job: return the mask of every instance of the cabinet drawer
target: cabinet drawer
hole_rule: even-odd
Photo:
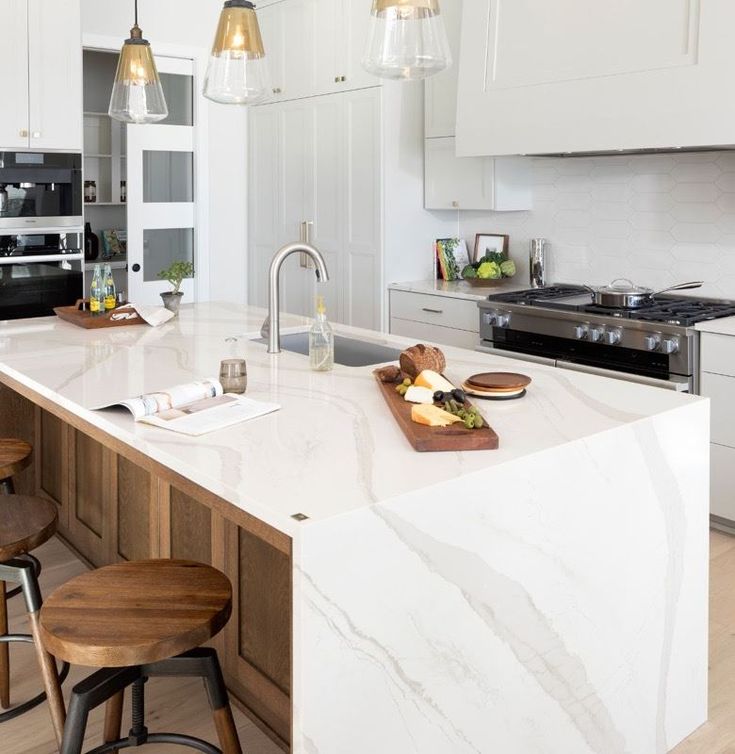
[[[391,334],[414,338],[421,342],[438,345],[445,345],[474,350],[479,343],[479,335],[468,331],[406,320],[392,318],[390,325]]]
[[[390,316],[397,318],[468,331],[474,333],[479,333],[479,311],[477,301],[424,294],[396,291],[391,291],[390,303],[391,307]]]
[[[710,510],[711,514],[735,522],[735,449],[729,448],[715,444],[711,444],[711,503]]]
[[[703,372],[701,376],[700,391],[702,395],[711,399],[711,436],[712,442],[735,448],[735,377],[724,376],[720,374],[715,374]]]
[[[701,371],[724,375],[735,376],[735,337],[710,333],[703,333],[701,337]]]

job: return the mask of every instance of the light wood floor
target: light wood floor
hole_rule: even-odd
[[[675,749],[672,754],[735,754],[735,538],[718,532],[711,532],[710,640],[710,720]],[[149,729],[187,733],[215,742],[216,736],[210,721],[205,693],[200,681],[153,679],[147,687]],[[41,707],[0,727],[0,754],[52,754],[56,752],[46,708]],[[41,579],[43,592],[48,594],[58,585],[84,570],[84,566],[59,541],[53,540],[37,552],[45,564]],[[28,698],[36,692],[38,675],[31,647],[12,648],[13,658],[12,690],[16,699]],[[281,750],[236,709],[235,716],[244,751],[248,754],[281,754]],[[25,632],[22,600],[16,598],[10,602],[12,631]],[[100,744],[101,710],[97,710],[91,720],[86,748]],[[176,754],[184,750],[179,747],[150,745],[140,750],[152,754]],[[90,671],[74,668],[65,686],[67,690]]]
[[[203,684],[199,679],[151,679],[146,688],[147,723],[150,730],[183,733],[196,736],[216,744],[217,740]],[[44,705],[0,726],[0,754],[55,754],[56,750],[49,715]],[[43,562],[41,585],[44,594],[48,594],[57,586],[85,570],[85,566],[59,541],[54,539],[34,552]],[[15,700],[27,699],[39,692],[38,671],[31,646],[16,645],[11,650],[11,692]],[[269,739],[246,717],[235,709],[234,713],[243,749],[248,754],[283,754],[282,750]],[[10,601],[11,632],[28,633],[22,598],[17,597]],[[97,709],[91,717],[85,749],[90,749],[100,744],[103,709]],[[166,745],[149,745],[138,750],[147,754],[175,754],[192,750]],[[89,674],[90,669],[73,668],[65,684],[65,693],[78,681]],[[123,723],[123,735],[130,726],[129,711],[126,707]]]

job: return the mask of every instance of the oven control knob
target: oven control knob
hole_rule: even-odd
[[[497,326],[501,328],[506,328],[509,326],[511,318],[510,314],[506,313],[502,313],[497,316]]]
[[[622,337],[622,331],[619,329],[607,329],[604,335],[605,342],[612,346],[620,344]]]
[[[593,327],[589,329],[589,339],[593,342],[601,342],[604,334],[604,329],[600,327]]]
[[[679,339],[674,337],[665,339],[662,344],[662,349],[665,354],[669,355],[674,354],[679,352],[680,348],[680,343]]]
[[[586,325],[577,325],[574,329],[574,333],[577,340],[586,340],[589,335],[589,327]]]
[[[661,346],[661,337],[658,333],[644,337],[644,343],[647,350],[653,352],[658,350]]]
[[[483,313],[483,320],[485,324],[493,326],[498,324],[498,313],[494,311],[488,311]]]

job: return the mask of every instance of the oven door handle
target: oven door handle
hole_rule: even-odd
[[[37,263],[72,261],[80,261],[84,258],[82,252],[74,254],[62,254],[44,255],[22,256],[0,257],[0,265],[11,265]]]
[[[518,360],[528,362],[550,366],[556,366],[556,361],[552,358],[536,356],[530,354],[520,353],[483,344],[477,347],[476,351]]]
[[[690,388],[689,381],[682,378],[672,378],[672,380],[660,379],[622,372],[564,361],[557,361],[557,367],[566,370],[612,378],[645,385],[656,387],[678,392],[686,393],[690,392]]]

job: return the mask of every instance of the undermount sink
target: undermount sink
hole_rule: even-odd
[[[399,360],[400,350],[386,346],[339,335],[335,335],[334,340],[335,353],[334,357],[335,363],[350,367],[362,367]],[[281,350],[309,356],[309,332],[281,334]],[[267,344],[267,339],[259,338],[256,342]]]

